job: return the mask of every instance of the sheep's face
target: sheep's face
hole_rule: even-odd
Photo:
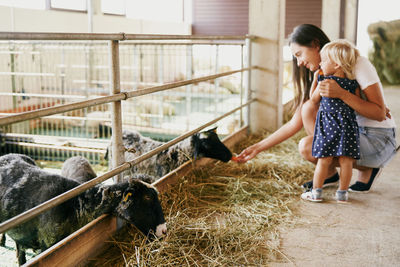
[[[167,230],[163,213],[158,197],[158,193],[154,187],[141,181],[134,179],[129,182],[129,185],[123,193],[122,198],[117,210],[119,216],[133,224],[146,235],[153,231],[157,237],[164,236]]]
[[[210,130],[193,135],[192,141],[194,146],[195,151],[194,152],[195,158],[202,157],[207,157],[216,159],[220,160],[224,162],[228,162],[232,158],[232,154],[230,150],[221,142],[216,132],[216,128]]]

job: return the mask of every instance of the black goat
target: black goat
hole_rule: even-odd
[[[190,137],[174,145],[152,157],[132,167],[130,171],[130,175],[139,174],[145,174],[159,178],[180,166],[189,159],[196,159],[202,157],[206,157],[220,160],[227,163],[232,157],[232,153],[220,140],[216,132],[216,128],[195,134]],[[123,144],[126,150],[125,155],[125,160],[130,161],[143,154],[164,144],[163,142],[159,142],[143,136],[139,133],[135,131],[125,131],[123,133]]]
[[[158,237],[166,233],[165,220],[156,189],[150,185],[136,179],[108,186],[98,185],[71,199],[43,213],[29,221],[7,231],[8,235],[16,242],[19,265],[25,263],[25,249],[30,248],[36,251],[42,251],[46,249],[104,213],[111,213],[133,224],[146,235],[153,230]],[[18,154],[10,154],[0,157],[0,222],[7,220],[79,185],[77,181],[55,174],[51,174],[40,169],[30,157]]]

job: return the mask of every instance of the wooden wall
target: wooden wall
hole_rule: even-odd
[[[248,26],[249,4],[248,0],[193,0],[193,19],[192,34],[197,35],[244,35],[248,33]]]
[[[285,37],[286,39],[296,25],[307,23],[308,24],[313,24],[317,26],[321,27],[322,4],[322,0],[286,0],[285,28]],[[340,1],[337,2],[340,4]]]
[[[248,24],[249,0],[193,0],[193,19],[192,32],[196,35],[244,35],[248,33]],[[286,0],[285,25],[285,31],[284,36],[286,39],[296,25],[304,23],[308,23],[321,26],[322,4],[322,0]]]

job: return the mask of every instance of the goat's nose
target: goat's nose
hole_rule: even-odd
[[[167,232],[167,228],[165,223],[163,224],[161,224],[156,227],[156,236],[159,237],[160,237],[166,234]]]

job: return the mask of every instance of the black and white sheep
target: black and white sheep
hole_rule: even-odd
[[[159,178],[180,166],[189,159],[196,159],[202,157],[206,157],[220,160],[227,163],[232,157],[232,153],[220,140],[216,132],[216,128],[210,130],[194,134],[190,137],[174,145],[152,157],[137,164],[130,169],[130,174],[145,174]],[[125,130],[123,133],[123,144],[126,150],[125,155],[125,160],[130,161],[143,154],[164,144],[163,142],[156,141],[146,137],[144,137],[136,131],[129,131]]]
[[[153,230],[157,236],[163,236],[166,232],[165,220],[156,189],[150,185],[136,179],[108,186],[98,185],[71,199],[43,213],[29,221],[7,231],[7,234],[17,243],[17,253],[19,264],[23,264],[25,260],[25,249],[30,248],[36,251],[42,251],[56,243],[102,214],[111,213],[133,224],[146,235]],[[20,154],[10,154],[0,157],[0,222],[7,220],[79,185],[77,181],[55,174],[49,173],[39,168],[31,158]]]

